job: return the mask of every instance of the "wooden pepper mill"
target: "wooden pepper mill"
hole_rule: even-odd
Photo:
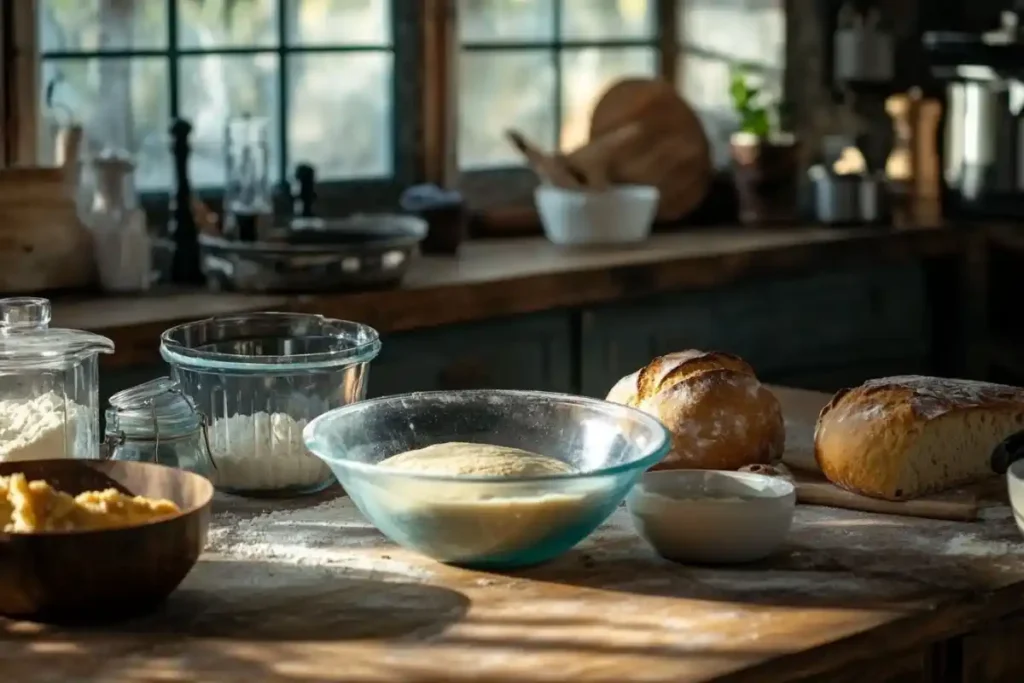
[[[937,200],[940,194],[940,163],[937,148],[937,134],[942,112],[942,105],[937,100],[923,97],[921,91],[915,88],[904,94],[893,95],[886,101],[886,109],[893,121],[895,143],[886,163],[886,175],[891,182],[905,190],[914,200]]]

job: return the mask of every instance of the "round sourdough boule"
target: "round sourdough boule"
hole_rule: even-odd
[[[652,469],[681,469],[685,468],[735,470],[749,464],[771,464],[781,459],[785,445],[785,428],[781,408],[775,396],[760,383],[750,365],[737,356],[720,352],[688,350],[655,358],[644,368],[623,378],[611,389],[606,400],[638,408],[658,418],[672,433],[672,449],[665,459]]]

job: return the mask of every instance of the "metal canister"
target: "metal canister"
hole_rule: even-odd
[[[822,166],[814,166],[810,172],[813,190],[815,218],[820,222],[831,225],[858,225],[887,223],[890,217],[887,190],[884,178],[878,174],[837,174],[828,170]]]

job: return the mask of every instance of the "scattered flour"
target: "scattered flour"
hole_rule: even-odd
[[[209,430],[210,449],[217,468],[214,478],[215,486],[226,491],[244,493],[317,487],[332,477],[329,467],[306,450],[302,437],[305,420],[297,420],[286,414],[259,412],[252,415],[240,414],[214,420]]]
[[[1013,511],[1011,507],[1007,505],[994,505],[996,506],[985,507],[979,510],[979,518],[982,520],[1008,520],[1013,519]]]
[[[994,557],[1012,555],[1024,555],[1024,542],[1015,542],[999,540],[988,540],[976,534],[970,533],[960,533],[949,540],[943,547],[943,553],[947,555]]]
[[[9,462],[68,457],[93,458],[98,455],[98,435],[93,434],[87,409],[55,392],[49,392],[27,400],[0,400],[0,462]]]
[[[339,497],[316,506],[297,510],[276,511],[248,519],[232,515],[219,515],[210,531],[208,550],[230,557],[305,565],[342,567],[346,569],[370,572],[388,572],[411,578],[428,578],[432,573],[401,559],[403,551],[392,544],[363,517],[347,497]]]

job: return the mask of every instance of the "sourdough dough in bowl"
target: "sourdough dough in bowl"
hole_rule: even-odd
[[[514,448],[484,444],[448,442],[398,454],[381,462],[379,467],[411,473],[447,476],[477,476],[494,477],[494,481],[423,480],[393,481],[378,500],[401,534],[432,550],[430,554],[443,561],[470,561],[476,558],[516,552],[542,542],[589,514],[602,499],[602,485],[591,481],[568,481],[556,487],[541,482],[515,481],[522,478],[571,473],[575,470],[569,465],[554,458]]]
[[[447,442],[405,452],[391,457],[381,462],[380,466],[404,471],[435,475],[458,476],[530,477],[569,473],[573,470],[568,464],[550,457],[515,448],[485,444],[458,442]]]

